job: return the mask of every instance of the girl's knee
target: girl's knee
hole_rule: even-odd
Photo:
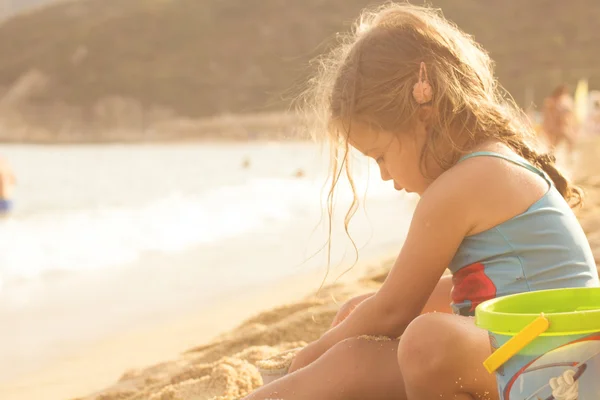
[[[420,315],[407,327],[400,339],[398,350],[398,360],[404,379],[413,381],[415,383],[431,384],[432,380],[439,376],[452,365],[452,360],[456,359],[456,347],[459,343],[457,332],[453,327],[453,323],[448,319],[448,315],[437,313]]]

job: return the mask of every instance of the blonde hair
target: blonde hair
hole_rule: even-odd
[[[350,172],[348,139],[352,121],[358,121],[392,132],[402,132],[415,123],[420,106],[412,96],[413,85],[419,80],[419,69],[422,61],[426,64],[434,99],[428,104],[432,111],[427,138],[421,156],[421,167],[424,171],[425,159],[428,155],[446,170],[455,164],[460,156],[479,143],[494,140],[504,143],[525,159],[548,174],[561,194],[573,207],[581,203],[582,191],[570,183],[556,167],[554,156],[535,151],[536,134],[525,114],[499,85],[493,74],[493,63],[488,54],[471,37],[443,18],[439,10],[407,4],[390,3],[373,10],[364,11],[350,34],[338,35],[339,45],[317,60],[318,74],[309,81],[309,88],[301,98],[304,111],[308,112],[317,124],[312,131],[318,134],[326,132],[331,145],[331,184],[327,201],[331,221],[334,189],[345,169],[355,198],[346,216],[346,229],[358,206],[358,200]],[[439,154],[440,145],[456,149],[452,154]]]
[[[432,110],[427,138],[421,156],[421,169],[425,175],[425,158],[430,157],[446,170],[455,164],[460,156],[479,143],[494,140],[504,143],[532,164],[546,172],[564,198],[574,207],[582,203],[582,192],[568,181],[555,165],[555,158],[551,155],[539,153],[535,148],[536,134],[525,114],[499,85],[493,74],[493,63],[488,54],[472,38],[441,16],[440,10],[406,4],[389,3],[373,10],[364,11],[349,34],[337,36],[339,43],[327,54],[317,59],[318,72],[309,82],[308,88],[300,98],[300,107],[313,123],[312,131],[317,137],[329,139],[331,154],[330,174],[331,182],[327,198],[330,237],[327,245],[330,254],[331,228],[335,188],[344,171],[350,183],[354,199],[346,215],[345,222],[346,234],[351,219],[358,209],[359,201],[351,174],[348,139],[353,120],[392,132],[402,132],[415,123],[420,107],[412,93],[415,83],[419,81],[419,69],[422,62],[426,64],[433,100],[427,104]],[[449,147],[455,150],[452,154],[440,154],[436,149]],[[459,135],[454,139],[450,134]]]

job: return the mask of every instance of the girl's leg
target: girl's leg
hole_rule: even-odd
[[[421,315],[412,322],[401,337],[398,352],[398,360],[408,400],[426,400],[437,399],[460,400],[498,400],[498,395],[495,377],[487,372],[481,363],[489,356],[491,351],[487,332],[476,327],[472,318],[439,313]]]
[[[372,341],[364,339],[352,338],[339,343],[310,365],[259,389],[243,399],[246,400],[278,399],[289,400],[307,400],[311,399],[320,400],[406,400],[405,391],[397,360],[398,341]]]
[[[398,363],[398,340],[377,342],[363,339],[353,338],[339,343],[310,365],[259,389],[243,400],[278,399],[293,400],[316,399],[331,400],[374,399],[407,400],[403,380]],[[450,313],[450,292],[452,287],[451,276],[444,276],[436,287],[423,311],[425,313],[436,311]]]

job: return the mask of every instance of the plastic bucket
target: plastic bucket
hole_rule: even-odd
[[[600,400],[600,288],[574,288],[530,292],[498,298],[480,304],[476,310],[476,324],[489,332],[492,354],[484,363],[487,370],[496,374],[500,400]]]

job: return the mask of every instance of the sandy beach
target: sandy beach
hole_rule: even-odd
[[[15,400],[43,399],[114,400],[231,400],[240,398],[262,384],[262,379],[256,365],[260,361],[284,351],[296,348],[316,339],[328,328],[340,305],[348,298],[377,289],[385,278],[393,260],[393,253],[376,260],[364,260],[349,274],[317,291],[323,275],[323,270],[289,278],[255,290],[222,299],[196,315],[158,327],[130,333],[96,344],[76,357],[64,360],[53,367],[0,387],[0,398]],[[570,173],[586,192],[585,206],[576,212],[588,236],[597,261],[600,257],[600,176],[596,175],[598,166],[597,155],[600,150],[600,141],[587,139],[580,145],[576,162]]]
[[[376,261],[359,263],[354,269],[331,285],[325,287],[316,294],[323,278],[324,270],[302,273],[279,280],[266,287],[261,286],[239,293],[225,295],[198,312],[159,326],[124,333],[96,343],[72,356],[64,358],[52,366],[0,386],[0,398],[15,400],[103,399],[220,398],[236,398],[261,384],[260,375],[252,363],[316,339],[329,325],[339,305],[354,295],[376,290],[390,265],[391,257],[388,262]],[[191,386],[187,374],[192,379],[203,378]],[[189,395],[170,397],[182,390]],[[340,274],[331,274],[331,281]],[[177,385],[186,381],[184,386]]]
[[[113,400],[122,399],[216,399],[237,399],[262,384],[262,379],[256,365],[260,361],[284,351],[300,347],[316,339],[327,329],[339,307],[345,300],[356,295],[376,290],[384,279],[391,264],[391,260],[373,266],[362,266],[367,272],[363,278],[347,277],[338,283],[327,286],[316,294],[314,284],[318,282],[318,276],[307,277],[304,283],[313,284],[311,295],[276,307],[247,319],[235,328],[205,343],[187,350],[179,358],[142,369],[127,370],[114,385],[95,394],[77,399]],[[283,297],[280,291],[284,290],[290,298],[285,283],[269,289],[268,298]],[[295,282],[290,286],[297,288],[303,284]]]

